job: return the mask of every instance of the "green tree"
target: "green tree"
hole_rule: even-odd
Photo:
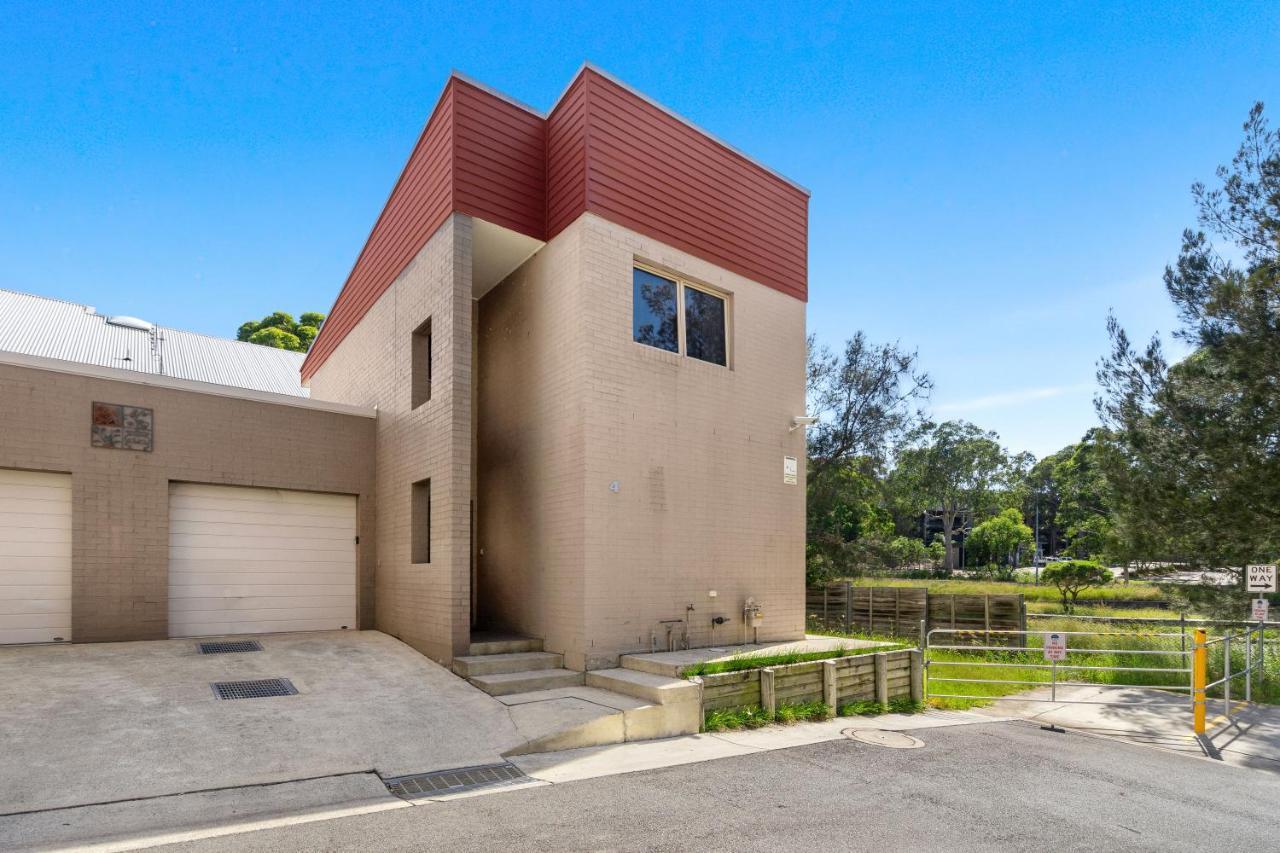
[[[1008,455],[998,442],[995,435],[964,421],[951,421],[938,424],[926,423],[913,432],[907,448],[899,452],[892,478],[898,490],[912,497],[919,510],[939,510],[942,518],[945,570],[952,571],[957,567],[954,540],[955,535],[960,532],[966,517],[987,512],[996,500],[996,491],[1010,484]]]
[[[868,558],[867,542],[887,540],[893,533],[892,519],[882,505],[880,485],[869,463],[865,461],[861,464],[849,464],[824,470],[808,479],[806,559],[808,583],[813,584],[840,577],[851,577],[860,574]]]
[[[875,346],[858,332],[838,355],[809,337],[807,400],[808,412],[820,419],[808,432],[807,515],[807,575],[811,583],[838,577],[856,576],[866,568],[892,565],[899,559],[893,547],[893,519],[886,509],[880,470],[895,441],[921,417],[916,405],[927,396],[931,382],[918,368],[917,357],[894,344]]]
[[[810,413],[820,419],[807,433],[809,472],[816,477],[829,468],[847,465],[857,460],[883,461],[898,441],[923,419],[919,406],[926,401],[932,387],[931,379],[919,367],[917,354],[903,349],[897,344],[874,345],[861,332],[857,332],[838,356],[826,347],[818,345],[812,336],[808,339],[807,403]]]
[[[997,567],[1000,579],[1011,579],[1018,564],[1018,557],[1021,551],[1030,549],[1034,540],[1033,530],[1023,523],[1021,510],[1009,508],[975,526],[968,540],[969,550]]]
[[[1145,552],[1146,559],[1172,559],[1198,567],[1235,568],[1274,556],[1280,549],[1280,133],[1269,129],[1259,102],[1244,125],[1244,139],[1231,165],[1218,168],[1219,187],[1192,186],[1201,231],[1185,230],[1179,259],[1164,271],[1165,288],[1180,317],[1175,336],[1191,348],[1190,356],[1170,364],[1158,337],[1139,351],[1113,316],[1108,320],[1112,351],[1100,362],[1098,411],[1112,434],[1100,457],[1115,505],[1117,531],[1127,538],[1120,550]],[[1230,245],[1222,251],[1212,243],[1211,236]]]
[[[1111,543],[1112,525],[1108,485],[1102,464],[1102,442],[1106,440],[1105,430],[1092,429],[1057,462],[1054,478],[1059,490],[1059,502],[1054,519],[1061,527],[1066,543],[1065,553],[1073,557],[1083,559],[1095,558],[1107,552]]]
[[[308,350],[316,337],[325,319],[324,315],[316,312],[304,312],[296,322],[289,313],[277,311],[258,321],[248,321],[240,325],[236,336],[238,340],[285,350],[304,352]]]
[[[1058,554],[1063,538],[1057,515],[1062,496],[1060,483],[1058,465],[1073,453],[1076,445],[1070,445],[1036,462],[1028,471],[1024,493],[1023,513],[1025,518],[1034,525],[1038,517],[1039,532],[1044,556],[1054,556]]]
[[[1077,601],[1079,595],[1084,589],[1103,586],[1111,582],[1113,578],[1111,571],[1096,562],[1082,560],[1068,560],[1050,564],[1041,573],[1041,580],[1056,587],[1061,595],[1064,613],[1071,612]]]

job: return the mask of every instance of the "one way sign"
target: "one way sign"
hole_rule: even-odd
[[[1246,591],[1251,592],[1275,592],[1277,588],[1277,565],[1248,565],[1246,569]]]

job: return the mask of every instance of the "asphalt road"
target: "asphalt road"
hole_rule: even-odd
[[[520,790],[201,841],[170,848],[187,851],[386,850],[845,850],[1197,850],[1275,849],[1280,782],[1274,775],[1085,735],[1048,733],[1028,723],[992,723],[917,731],[926,747],[907,751],[839,741],[657,770]]]

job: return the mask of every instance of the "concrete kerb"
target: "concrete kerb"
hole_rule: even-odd
[[[240,803],[242,819],[234,823],[208,824],[208,793],[166,797],[164,811],[157,811],[155,799],[99,806],[75,807],[32,816],[31,820],[64,826],[98,824],[107,816],[109,825],[133,831],[64,838],[68,846],[97,853],[140,849],[402,808],[420,807],[455,799],[480,796],[771,751],[842,739],[847,728],[908,731],[960,725],[999,723],[1005,719],[966,712],[929,711],[922,714],[843,718],[747,731],[691,735],[512,757],[510,761],[529,777],[527,782],[409,801],[381,792],[381,784],[373,774],[356,774],[343,780],[318,780],[303,787],[285,782],[279,790],[298,789],[284,804],[263,802],[261,786],[217,792],[213,796]],[[316,785],[340,784],[350,790],[314,789]],[[31,840],[34,825],[21,837],[5,833],[10,838]],[[175,826],[170,819],[176,813],[189,822]],[[26,842],[18,847],[0,849],[32,849]],[[333,795],[345,792],[349,798],[344,801]],[[291,806],[299,811],[285,813]]]

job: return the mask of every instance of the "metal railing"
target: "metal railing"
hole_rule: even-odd
[[[925,699],[995,700],[1005,695],[1027,702],[1151,707],[1149,699],[1102,696],[1090,699],[1058,698],[1058,687],[1145,688],[1187,695],[1192,705],[1194,734],[1205,735],[1210,691],[1220,689],[1224,719],[1230,721],[1234,712],[1232,694],[1242,682],[1244,702],[1253,702],[1254,680],[1264,676],[1267,653],[1265,633],[1270,623],[1237,623],[1235,629],[1209,640],[1205,627],[1195,628],[1189,650],[1182,633],[1129,631],[1089,631],[930,629],[921,626]],[[1048,696],[1027,696],[1023,690],[1011,689],[994,695],[974,692],[940,692],[933,687],[943,685],[1000,685],[1016,688],[1048,688]],[[1063,637],[1065,648],[1062,661],[1031,656],[1045,653],[1045,636]],[[1208,681],[1210,656],[1221,650],[1222,677]],[[1233,656],[1243,647],[1243,667],[1236,666]],[[1032,679],[1029,672],[1047,672],[1048,678]],[[1090,656],[1113,655],[1109,663]],[[961,659],[939,659],[938,653],[951,658],[962,652]],[[1149,677],[1131,678],[1124,675],[1140,673]],[[1117,673],[1114,680],[1100,674]]]
[[[985,694],[941,693],[930,691],[931,684],[993,684],[1049,688],[1049,698],[1017,696],[1019,701],[1053,702],[1059,704],[1139,705],[1144,703],[1106,700],[1057,699],[1057,687],[1151,688],[1188,693],[1192,691],[1190,666],[1149,666],[1103,665],[1088,663],[981,660],[941,660],[931,655],[937,651],[1005,653],[1043,653],[1045,644],[1029,645],[1026,637],[1065,636],[1069,645],[1066,655],[1124,655],[1178,657],[1182,654],[1178,649],[1111,648],[1104,638],[1102,646],[1072,646],[1070,637],[1106,638],[1117,637],[1178,640],[1181,635],[1173,633],[1102,632],[1029,630],[1023,631],[964,631],[952,629],[932,629],[925,634],[924,663],[927,698],[992,700],[999,697]],[[1060,669],[1069,673],[1104,672],[1129,673],[1163,673],[1180,677],[1182,684],[1139,684],[1109,681],[1062,680],[1059,676]],[[997,671],[1010,669],[1049,671],[1048,680],[1031,680],[1008,678],[972,678],[933,673],[935,668],[989,668]],[[962,638],[985,634],[1023,636],[1023,645],[995,645],[960,643],[939,643],[935,637],[958,636]]]
[[[1233,710],[1231,697],[1233,682],[1240,678],[1244,679],[1244,702],[1252,702],[1253,673],[1258,670],[1260,678],[1265,672],[1265,623],[1258,623],[1235,635],[1230,633],[1208,640],[1205,629],[1196,629],[1195,634],[1195,671],[1193,675],[1193,694],[1194,730],[1197,735],[1205,735],[1207,726],[1205,717],[1209,700],[1208,692],[1216,687],[1222,687],[1223,717],[1229,722],[1232,718]],[[1207,682],[1208,652],[1212,646],[1222,645],[1223,677],[1211,682]],[[1232,649],[1233,641],[1237,648],[1243,642],[1245,651],[1243,669],[1233,671]]]

